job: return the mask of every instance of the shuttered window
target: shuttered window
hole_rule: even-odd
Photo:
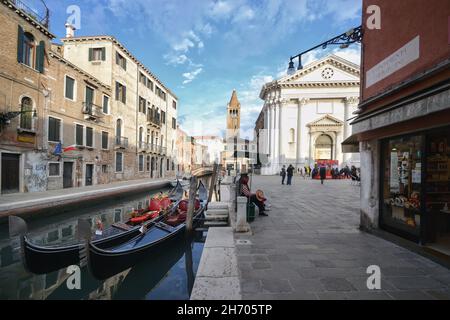
[[[86,128],[86,145],[87,147],[91,147],[95,146],[93,144],[93,128],[87,127]]]
[[[144,157],[143,155],[139,155],[139,172],[143,172],[144,170]]]
[[[116,64],[120,66],[126,71],[127,69],[127,62],[126,58],[122,56],[122,55],[117,52],[116,53]]]
[[[76,145],[81,146],[85,145],[84,144],[84,140],[83,135],[84,127],[82,125],[78,125],[77,123],[76,128]]]
[[[108,149],[109,136],[108,132],[102,132],[102,149]]]
[[[60,132],[61,126],[61,121],[62,120],[50,117],[49,118],[49,126],[48,140],[51,142],[61,142]]]
[[[117,101],[121,101],[122,103],[126,104],[126,86],[123,85],[118,82],[116,82],[116,99]]]
[[[65,81],[65,96],[66,98],[71,100],[75,100],[74,98],[75,80],[68,76],[66,76]]]
[[[105,61],[106,59],[106,48],[102,47],[104,48],[89,48],[89,61]]]

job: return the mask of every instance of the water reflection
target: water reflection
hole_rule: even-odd
[[[203,243],[199,237],[181,241],[169,247],[156,257],[150,257],[145,261],[104,281],[95,280],[85,267],[81,269],[81,290],[68,290],[66,282],[69,276],[65,269],[45,275],[34,275],[29,273],[24,269],[21,259],[20,242],[18,238],[12,239],[8,238],[7,226],[0,226],[0,299],[18,299],[22,300],[31,299],[37,300],[58,299],[188,299],[192,288],[194,276],[197,270],[203,248]],[[106,227],[117,222],[127,220],[134,209],[138,209],[148,206],[151,196],[148,192],[128,198],[109,202],[86,210],[72,210],[57,216],[45,218],[29,222],[30,235],[34,243],[46,245],[56,245],[70,243],[76,241],[77,222],[79,218],[88,219],[93,223],[100,218]]]

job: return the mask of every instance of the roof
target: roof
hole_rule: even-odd
[[[49,31],[49,29],[40,22],[34,16],[29,13],[24,9],[21,9],[19,5],[14,2],[16,1],[6,0],[1,0],[2,3],[13,11],[17,13],[19,16],[32,25],[38,30],[48,37],[48,38],[53,39],[57,37]]]
[[[230,101],[229,106],[231,108],[240,108],[240,103],[238,99],[236,90],[233,90],[232,96]]]
[[[178,101],[178,97],[167,87],[163,84],[159,78],[155,75],[141,62],[137,58],[119,41],[113,36],[105,35],[99,35],[97,36],[82,36],[66,38],[62,38],[61,41],[64,43],[74,42],[91,41],[110,41],[119,47],[122,51],[126,53],[130,59],[131,59],[140,67],[152,77],[153,77],[156,82],[162,87],[174,98]]]
[[[103,87],[108,90],[111,90],[110,86],[107,85],[102,82],[98,79],[93,76],[80,68],[62,57],[63,56],[59,55],[53,51],[49,52],[50,57],[51,57],[58,60],[59,62],[63,63],[82,75],[86,77],[91,81],[96,84]]]
[[[293,75],[287,75],[279,79],[266,84],[263,86],[259,97],[264,100],[266,92],[275,88],[295,88],[302,87],[300,88],[321,87],[339,87],[343,86],[347,87],[352,86],[360,86],[360,81],[358,80],[323,81],[317,82],[308,81],[302,82],[298,82],[299,79],[311,73],[327,64],[330,64],[341,70],[358,78],[360,77],[360,67],[357,65],[341,57],[332,54],[313,62],[305,66],[303,69],[299,70]]]

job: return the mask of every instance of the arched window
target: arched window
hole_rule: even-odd
[[[33,35],[27,32],[23,34],[23,45],[22,43],[23,49],[23,53],[22,62],[30,67],[34,68],[35,66],[34,65],[36,50],[35,40]]]
[[[28,97],[23,97],[21,101],[21,111],[22,113],[20,119],[20,128],[23,129],[32,130],[32,111],[33,105],[32,100]]]
[[[295,143],[295,129],[293,128],[291,128],[289,132],[289,143]]]

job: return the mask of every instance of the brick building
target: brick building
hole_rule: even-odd
[[[361,202],[361,225],[368,230],[380,228],[450,255],[450,44],[450,2],[446,0],[435,0],[431,1],[411,0],[406,5],[399,1],[377,0],[364,0],[363,5],[363,26],[364,30],[362,67],[361,100],[356,118],[353,122],[353,136],[343,143],[346,151],[361,151],[362,179]],[[379,8],[381,29],[368,28],[376,15]]]

